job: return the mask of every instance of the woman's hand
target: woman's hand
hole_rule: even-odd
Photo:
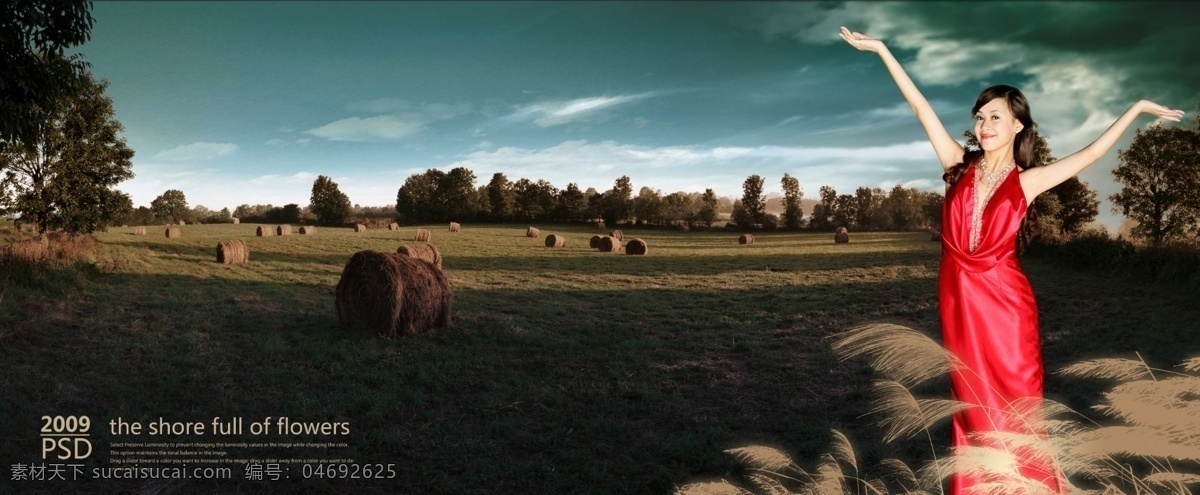
[[[882,41],[856,32],[851,32],[844,25],[841,29],[840,36],[848,43],[859,50],[879,53],[887,48]]]
[[[1184,113],[1182,110],[1173,110],[1148,100],[1141,100],[1136,105],[1140,113],[1146,113],[1168,120],[1179,122]]]

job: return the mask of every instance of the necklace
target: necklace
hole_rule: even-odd
[[[1015,160],[1011,161],[1009,165],[989,172],[984,169],[987,165],[986,160],[982,159],[977,164],[977,173],[985,184],[985,191],[980,192],[980,187],[973,187],[974,201],[974,207],[972,213],[971,226],[968,241],[968,252],[973,253],[977,250],[981,242],[982,215],[986,205],[990,200],[997,187],[995,183],[999,177],[1004,176],[1015,167]]]
[[[1015,160],[1011,161],[1008,166],[988,171],[988,164],[985,159],[981,158],[979,167],[983,169],[983,173],[981,176],[988,184],[994,183],[998,176],[1005,172],[1010,167],[1015,166]]]

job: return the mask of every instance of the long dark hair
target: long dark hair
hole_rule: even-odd
[[[1035,147],[1037,143],[1036,122],[1032,119],[1028,101],[1019,89],[1006,85],[995,85],[982,90],[969,114],[973,117],[985,105],[996,98],[1006,101],[1013,115],[1023,126],[1022,132],[1017,133],[1014,144],[1014,158],[1019,172],[1034,166],[1046,165],[1042,163],[1035,163]],[[963,176],[970,166],[982,159],[984,153],[972,131],[967,131],[968,143],[962,162],[952,167],[942,176],[947,185],[947,189],[954,184]],[[1018,246],[1022,251],[1032,237],[1037,216],[1035,204],[1030,204],[1018,234]]]

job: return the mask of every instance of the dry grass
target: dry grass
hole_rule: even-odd
[[[566,238],[560,235],[555,234],[551,234],[546,237],[545,242],[545,247],[556,248],[561,248],[566,246]]]
[[[630,255],[646,255],[648,252],[648,247],[646,242],[640,238],[634,238],[628,242],[625,248],[626,253]]]
[[[444,275],[431,263],[399,254],[374,251],[360,251],[351,257],[344,268],[336,289],[335,305],[339,320],[344,328],[372,332],[389,337],[418,334],[449,327],[451,294],[449,283]]]
[[[240,239],[219,242],[217,246],[217,263],[226,264],[240,264],[249,262],[249,251],[244,241]]]
[[[399,247],[396,253],[409,257],[424,260],[434,264],[438,269],[442,269],[442,257],[437,247],[431,244],[425,244],[421,245],[407,245]]]

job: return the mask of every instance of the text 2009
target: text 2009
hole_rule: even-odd
[[[340,479],[374,479],[395,478],[394,464],[302,464],[302,474],[303,478]]]

